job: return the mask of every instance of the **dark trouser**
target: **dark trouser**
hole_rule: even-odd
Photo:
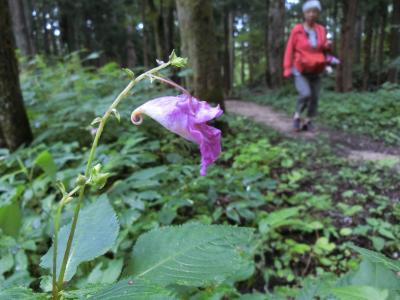
[[[296,112],[300,115],[303,111],[307,109],[307,117],[312,118],[316,116],[318,109],[318,105],[320,89],[320,85],[321,79],[319,75],[309,74],[299,74],[295,76],[295,86],[299,94],[297,103]]]

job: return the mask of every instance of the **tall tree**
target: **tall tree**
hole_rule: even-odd
[[[15,47],[15,43],[13,35],[8,2],[7,0],[0,0],[0,88],[0,126],[1,134],[7,147],[13,150],[17,149],[21,144],[28,143],[32,140],[32,135],[27,116],[25,110],[19,83],[18,70],[17,62],[14,51]]]
[[[163,1],[160,2],[160,6],[159,8],[155,5],[154,0],[148,0],[149,15],[153,26],[155,42],[157,58],[162,59],[166,59],[169,53],[167,53],[165,45],[165,35],[164,26],[163,5]]]
[[[10,10],[12,19],[12,23],[15,37],[17,47],[20,49],[22,54],[26,56],[32,56],[35,52],[34,47],[34,43],[32,37],[32,33],[30,30],[30,22],[29,15],[27,15],[27,2],[24,0],[8,0],[9,2]]]
[[[232,11],[229,5],[225,5],[223,14],[224,44],[224,50],[223,54],[224,60],[223,64],[224,76],[224,84],[225,94],[229,94],[232,88],[233,84],[233,72],[234,54],[233,33],[234,35],[233,28],[233,22],[234,16]]]
[[[393,0],[393,8],[391,25],[390,48],[390,57],[393,61],[400,57],[400,0]],[[399,66],[392,66],[389,71],[389,81],[394,83],[398,82]]]
[[[283,61],[284,47],[285,25],[285,0],[276,0],[270,2],[268,16],[269,24],[267,29],[268,31],[268,57],[269,75],[271,83],[271,88],[277,88],[281,87],[283,80]]]
[[[353,81],[352,70],[353,65],[354,53],[355,28],[357,16],[358,0],[348,0],[343,2],[343,12],[344,18],[343,18],[341,34],[340,51],[340,55],[342,63],[339,65],[337,74],[336,87],[337,91],[342,92],[347,92],[352,90],[353,86]]]
[[[266,68],[265,77],[267,86],[271,87],[271,80],[269,62],[269,26],[270,26],[268,18],[266,18],[265,25],[265,48],[266,64]],[[270,4],[270,0],[265,0],[266,8],[266,15],[269,15]]]
[[[142,46],[143,52],[143,64],[146,69],[149,67],[149,52],[148,43],[149,39],[148,35],[149,35],[147,18],[146,17],[146,12],[147,4],[146,6],[147,1],[146,0],[142,0],[141,3],[141,20],[143,27],[142,32],[143,42]]]
[[[379,44],[377,56],[377,65],[379,66],[383,66],[384,64],[385,45],[386,35],[387,37],[386,31],[388,15],[388,9],[386,1],[381,1],[380,6],[381,15],[380,19],[380,23]],[[382,84],[382,72],[381,70],[378,74],[378,84]]]
[[[354,35],[354,48],[353,55],[354,59],[353,60],[354,64],[358,65],[361,64],[362,52],[362,43],[364,28],[366,22],[364,16],[361,11],[358,11],[355,24]]]
[[[127,61],[127,66],[128,68],[132,68],[136,66],[137,62],[137,57],[135,47],[133,40],[134,28],[132,23],[133,23],[130,17],[129,16],[127,22],[126,26],[126,30],[127,36],[126,41]]]
[[[218,52],[217,41],[215,33],[214,24],[212,2],[211,0],[177,0],[178,17],[180,25],[181,36],[181,40],[185,41],[187,53],[189,61],[194,73],[193,87],[195,95],[200,98],[206,100],[219,103],[223,107],[223,93],[222,80],[220,70],[220,65],[217,56]]]
[[[173,0],[166,0],[164,9],[165,11],[163,21],[164,19],[164,39],[165,51],[167,55],[171,53],[174,48],[175,44],[174,42],[175,32],[175,22],[174,24],[175,18],[174,20],[175,14],[175,1]]]
[[[368,8],[365,24],[365,28],[364,51],[363,74],[363,89],[366,90],[368,89],[370,76],[370,68],[372,61],[371,56],[372,58],[372,47],[374,23],[375,11],[375,5],[370,5]]]

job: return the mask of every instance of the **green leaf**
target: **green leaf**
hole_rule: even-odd
[[[293,207],[291,208],[287,208],[276,211],[274,211],[269,214],[264,218],[260,220],[259,225],[259,229],[262,234],[267,234],[270,230],[279,228],[280,227],[292,225],[295,225],[299,222],[293,222],[299,220],[293,220],[293,216],[294,217],[298,216],[302,208],[303,207]]]
[[[48,150],[44,150],[37,156],[35,160],[35,164],[39,166],[48,176],[54,179],[56,175],[57,169],[57,167],[50,152]]]
[[[100,283],[109,284],[113,283],[117,280],[121,273],[123,265],[123,260],[121,259],[117,259],[119,260],[109,260],[108,263],[108,267],[103,269],[103,261],[96,265],[96,266],[89,275],[87,279],[89,283]]]
[[[372,242],[375,249],[375,250],[380,251],[382,251],[385,245],[385,240],[383,238],[375,236],[371,236],[373,237],[370,237],[370,239]]]
[[[124,300],[128,299],[143,300],[173,300],[177,299],[171,296],[171,292],[163,288],[150,283],[142,279],[125,279],[102,290],[97,293],[88,299],[93,300],[99,299],[100,300]]]
[[[5,280],[1,281],[0,282],[0,290],[5,290],[14,287],[28,287],[31,283],[33,280],[30,275],[26,270],[20,270],[22,271],[17,271],[15,272]],[[17,268],[18,267],[14,268],[17,269]]]
[[[186,58],[182,58],[177,56],[175,52],[175,50],[174,49],[169,57],[170,62],[172,66],[179,68],[185,67],[187,65],[188,59]]]
[[[102,173],[101,170],[102,167],[101,164],[96,164],[92,169],[90,173],[90,184],[96,188],[98,189],[102,189],[105,185],[107,181],[107,179],[112,175],[109,173]]]
[[[127,74],[130,79],[134,79],[135,77],[135,75],[133,71],[128,68],[123,68],[123,71]]]
[[[65,276],[65,281],[69,281],[74,275],[79,264],[83,262],[92,260],[97,257],[107,252],[114,244],[117,238],[119,230],[118,220],[114,211],[106,197],[100,197],[97,201],[89,205],[80,212],[67,266]],[[65,250],[71,225],[70,223],[59,230],[59,241],[57,257],[57,277],[59,274],[60,268]],[[42,257],[41,266],[52,270],[52,261],[53,247],[51,247],[47,253]]]
[[[390,300],[391,299],[395,299],[394,296],[399,295],[400,285],[400,281],[397,275],[386,267],[386,266],[379,263],[369,261],[368,259],[364,259],[360,265],[357,271],[353,273],[349,278],[349,284],[357,286],[368,286],[373,287],[379,289],[383,289],[388,290],[391,296]]]
[[[380,290],[367,286],[349,286],[336,288],[331,289],[331,293],[337,297],[341,300],[386,300],[389,294],[387,290]]]
[[[11,253],[7,253],[7,254],[2,256],[0,259],[0,276],[11,269],[14,265],[14,261],[13,257]]]
[[[41,294],[37,293],[37,294],[33,293],[33,291],[29,289],[20,287],[16,287],[8,289],[1,291],[0,292],[0,300],[11,300],[9,299],[16,300],[46,300],[47,298],[45,294]]]
[[[371,261],[372,262],[379,263],[384,265],[391,270],[396,272],[400,272],[400,262],[390,259],[379,253],[362,248],[358,247],[354,245],[349,245],[349,247],[361,254],[363,257]]]
[[[121,118],[120,116],[120,113],[115,109],[113,109],[112,112],[117,120],[119,123]]]
[[[90,125],[93,126],[97,124],[101,123],[102,119],[102,117],[96,117],[91,123]]]
[[[129,177],[129,180],[138,180],[142,181],[154,178],[154,177],[158,176],[167,172],[168,168],[164,166],[158,166],[160,167],[156,167],[144,169],[134,173],[134,174]]]
[[[4,234],[16,237],[18,236],[19,230],[22,224],[22,215],[21,210],[17,201],[14,201],[14,202],[6,206],[4,206],[0,207],[0,229],[2,230]]]
[[[129,275],[148,280],[161,285],[176,284],[190,286],[202,286],[221,283],[244,268],[249,266],[249,258],[244,255],[245,249],[250,244],[252,237],[252,229],[227,226],[190,224],[176,227],[166,227],[153,230],[140,236],[133,250],[133,255],[129,271]]]

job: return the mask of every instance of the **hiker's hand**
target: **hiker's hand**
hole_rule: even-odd
[[[332,48],[333,42],[333,41],[329,39],[329,40],[326,41],[325,46],[326,49],[329,50]]]
[[[285,69],[284,72],[284,77],[287,78],[291,76],[292,74],[291,70],[289,69]]]

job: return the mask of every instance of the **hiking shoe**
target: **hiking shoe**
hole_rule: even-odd
[[[304,131],[311,131],[311,132],[315,130],[315,127],[312,121],[308,121],[308,122],[303,124],[302,129]]]
[[[297,118],[293,119],[293,127],[294,131],[298,132],[301,131],[302,127],[301,126],[301,120],[300,118]]]

